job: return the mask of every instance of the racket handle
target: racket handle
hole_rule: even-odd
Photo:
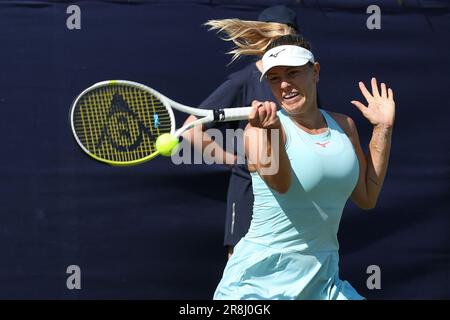
[[[243,120],[247,120],[250,113],[252,109],[252,107],[242,107],[238,108],[232,108],[222,109],[216,110],[216,111],[214,115],[214,120],[219,122],[230,121]]]

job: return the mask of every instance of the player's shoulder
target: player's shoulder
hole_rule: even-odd
[[[347,115],[340,113],[329,111],[325,111],[335,120],[348,136],[351,136],[357,133],[357,131],[355,123],[351,117]]]

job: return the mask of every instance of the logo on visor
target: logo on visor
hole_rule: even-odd
[[[277,52],[278,53],[273,53],[270,55],[268,56],[270,57],[274,57],[275,59],[278,55],[280,53],[285,50],[287,49],[283,49]]]

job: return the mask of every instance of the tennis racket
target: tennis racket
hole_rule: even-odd
[[[221,122],[247,119],[252,107],[232,108],[210,110],[195,108],[183,105],[170,99],[153,89],[140,83],[122,80],[111,80],[99,82],[84,90],[74,101],[70,110],[70,122],[72,131],[77,143],[86,154],[98,161],[112,165],[136,165],[156,157],[160,153],[156,150],[155,143],[160,134],[169,133],[178,138],[185,131],[197,125],[213,122]],[[175,120],[172,108],[201,118],[175,130]]]

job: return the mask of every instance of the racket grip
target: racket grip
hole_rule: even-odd
[[[242,107],[238,108],[232,108],[222,109],[223,113],[223,119],[219,119],[216,121],[224,122],[222,121],[226,121],[247,120],[250,113],[252,109],[252,107]]]

